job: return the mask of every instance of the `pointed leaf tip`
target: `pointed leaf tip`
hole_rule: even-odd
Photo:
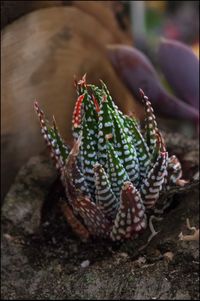
[[[143,98],[145,96],[144,91],[140,88],[139,87],[139,92],[141,97]]]
[[[34,103],[34,107],[37,108],[39,107],[39,104],[37,100],[35,100]]]

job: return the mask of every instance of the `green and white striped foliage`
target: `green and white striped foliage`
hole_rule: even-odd
[[[86,83],[85,75],[80,81],[76,81],[75,85],[78,95],[72,119],[72,126],[74,141],[74,147],[70,150],[65,144],[59,133],[54,119],[53,126],[50,126],[37,102],[35,104],[35,109],[39,117],[42,133],[60,174],[62,182],[65,188],[67,199],[74,212],[79,214],[83,222],[92,236],[101,236],[115,240],[131,239],[146,228],[147,222],[146,214],[148,210],[154,208],[162,190],[167,189],[169,185],[175,185],[182,175],[180,161],[174,156],[169,158],[163,139],[158,129],[151,103],[140,89],[141,98],[146,112],[144,135],[140,129],[140,125],[136,118],[124,115],[115,104],[105,84],[101,80],[101,88]]]

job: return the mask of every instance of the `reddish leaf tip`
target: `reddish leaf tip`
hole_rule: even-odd
[[[144,98],[145,95],[143,90],[140,88],[139,87],[139,92],[141,97]]]

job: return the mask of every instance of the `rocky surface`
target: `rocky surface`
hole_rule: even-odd
[[[181,231],[185,234],[192,234],[185,224],[188,217],[192,226],[199,227],[199,185],[198,176],[194,182],[193,177],[198,171],[198,145],[194,142],[185,142],[185,147],[180,145],[184,143],[181,138],[178,147],[172,143],[175,141],[166,135],[165,139],[171,142],[169,149],[174,152],[174,148],[177,148],[182,159],[185,178],[190,178],[190,183],[186,187],[178,190],[171,191],[171,205],[162,216],[162,220],[153,221],[154,227],[158,233],[151,241],[146,248],[143,247],[147,241],[150,232],[147,231],[137,240],[121,244],[112,243],[105,241],[94,240],[86,243],[80,241],[72,232],[61,212],[57,202],[63,191],[54,169],[48,157],[40,156],[32,158],[20,171],[4,202],[2,209],[2,242],[1,246],[2,256],[2,280],[1,291],[2,299],[30,299],[55,299],[110,299],[139,300],[143,299],[194,300],[199,300],[199,241],[182,241],[178,238]]]
[[[12,222],[13,226],[16,226],[24,231],[24,233],[34,233],[38,228],[40,224],[42,207],[46,196],[49,192],[49,188],[56,178],[56,172],[55,168],[51,163],[49,159],[41,156],[42,157],[32,157],[25,166],[21,169],[16,178],[13,186],[12,186],[5,199],[3,208],[2,209],[2,217]]]

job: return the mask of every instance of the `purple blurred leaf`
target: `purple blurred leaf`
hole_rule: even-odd
[[[183,100],[197,109],[199,108],[199,61],[193,52],[189,47],[182,43],[174,40],[162,39],[158,51],[158,56],[159,62],[161,69],[170,85],[174,90],[177,96]]]
[[[154,108],[157,113],[164,116],[191,120],[197,123],[199,119],[199,114],[197,110],[191,106],[183,102],[179,99],[174,96],[169,94],[163,87],[160,82],[155,69],[147,57],[143,53],[136,49],[130,46],[120,45],[111,45],[107,46],[109,59],[123,81],[136,97],[140,100],[139,92],[139,88],[141,88],[149,98]]]

